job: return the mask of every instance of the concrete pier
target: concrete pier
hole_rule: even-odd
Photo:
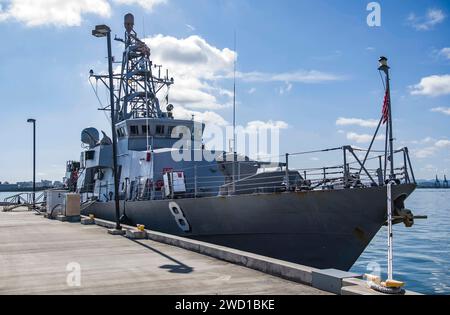
[[[187,250],[149,240],[131,240],[124,237],[108,235],[105,228],[97,226],[88,226],[77,223],[62,222],[45,219],[30,212],[18,212],[6,213],[0,212],[0,294],[166,294],[170,295],[183,294],[191,295],[208,294],[259,294],[263,295],[282,294],[294,295],[311,294],[328,294],[310,286],[289,281],[241,266],[236,265]],[[66,280],[73,280],[71,274],[77,266],[81,267],[81,287],[70,287]]]
[[[333,270],[321,270],[274,259],[215,245],[147,230],[143,239],[133,237],[136,231],[134,227],[124,227],[129,236],[114,236],[107,233],[107,229],[116,226],[111,222],[95,219],[95,225],[85,225],[73,222],[64,222],[46,219],[24,209],[17,209],[13,212],[5,213],[0,209],[0,294],[90,294],[187,295],[326,295],[330,294],[353,295],[383,295],[368,288],[364,280],[353,278],[349,274]],[[407,291],[406,295],[413,295],[417,293]]]

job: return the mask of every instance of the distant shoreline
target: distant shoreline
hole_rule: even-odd
[[[32,192],[34,190],[31,188],[26,188],[22,189],[15,189],[1,190],[0,188],[0,193],[16,193],[14,192],[20,193],[24,192],[24,193],[28,192]],[[450,189],[450,188],[442,187],[436,188],[438,187],[421,186],[419,185],[418,184],[417,189]],[[38,187],[40,188],[36,188],[36,192],[40,192],[51,189],[58,189],[54,187]]]
[[[16,188],[18,189],[6,189],[4,190],[0,189],[0,192],[5,193],[7,193],[12,192],[10,193],[19,192],[32,192],[33,190],[33,188],[20,188],[22,189]],[[54,189],[54,187],[37,187],[36,190],[38,192],[44,191],[50,189]]]

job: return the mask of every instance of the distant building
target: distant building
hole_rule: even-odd
[[[54,181],[53,184],[53,188],[61,188],[65,185],[60,181]]]
[[[41,182],[36,183],[36,187],[42,188],[51,187],[52,187],[52,181],[46,180],[41,180]]]
[[[36,182],[36,188],[49,188],[53,187],[53,182],[49,180],[41,180],[40,182]],[[33,187],[33,183],[32,181],[29,181],[25,182],[18,182],[17,185],[19,189],[23,189],[27,190],[32,188]]]
[[[31,181],[27,182],[17,182],[17,185],[19,189],[23,189],[32,188],[33,184],[33,182]]]
[[[4,192],[13,191],[17,190],[18,187],[17,184],[10,184],[7,182],[3,182],[5,183],[0,184],[0,191]]]

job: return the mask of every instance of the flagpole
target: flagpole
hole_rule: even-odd
[[[236,31],[234,31],[234,49],[235,55],[233,69],[233,152],[233,193],[236,193],[236,163],[237,155],[236,130],[236,70],[237,64],[236,66],[237,61],[236,44]]]
[[[392,110],[391,102],[390,85],[390,74],[389,72],[390,68],[387,63],[388,59],[385,57],[380,57],[379,61],[380,65],[379,69],[385,73],[386,77],[386,94],[388,110],[388,125],[389,135],[390,167],[390,173],[389,180],[395,180],[394,163],[394,146],[393,141],[394,143],[393,133]]]
[[[389,72],[390,68],[387,63],[388,59],[385,57],[380,57],[379,61],[380,65],[379,69],[385,73],[386,77],[386,94],[388,110],[388,125],[387,127],[389,136],[390,166],[390,173],[389,180],[395,180],[394,163],[394,145],[392,116],[391,96],[390,91],[390,76]]]
[[[393,279],[393,209],[392,190],[392,186],[395,182],[394,164],[393,135],[392,117],[390,87],[390,79],[389,72],[390,68],[387,63],[388,59],[385,57],[380,57],[379,61],[380,65],[379,70],[384,72],[386,76],[386,86],[385,107],[387,104],[388,116],[387,114],[388,121],[386,133],[386,137],[389,133],[390,169],[390,173],[389,180],[387,184],[387,215],[388,237],[388,277],[387,281],[392,281]],[[386,138],[386,146],[385,148],[387,152],[387,145],[388,143]],[[384,112],[384,116],[386,120],[386,113]]]
[[[388,95],[389,121],[389,135],[390,155],[390,179],[393,180],[395,179],[394,166],[394,154],[393,141],[394,143],[393,132],[392,111],[391,100],[390,87],[390,83],[389,68],[386,72]]]

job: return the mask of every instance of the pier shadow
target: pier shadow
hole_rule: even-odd
[[[162,252],[148,245],[143,243],[136,240],[130,240],[133,242],[147,249],[152,251],[169,260],[173,262],[175,264],[169,264],[160,266],[159,268],[169,270],[167,271],[171,273],[186,274],[192,273],[195,269],[191,267]]]

